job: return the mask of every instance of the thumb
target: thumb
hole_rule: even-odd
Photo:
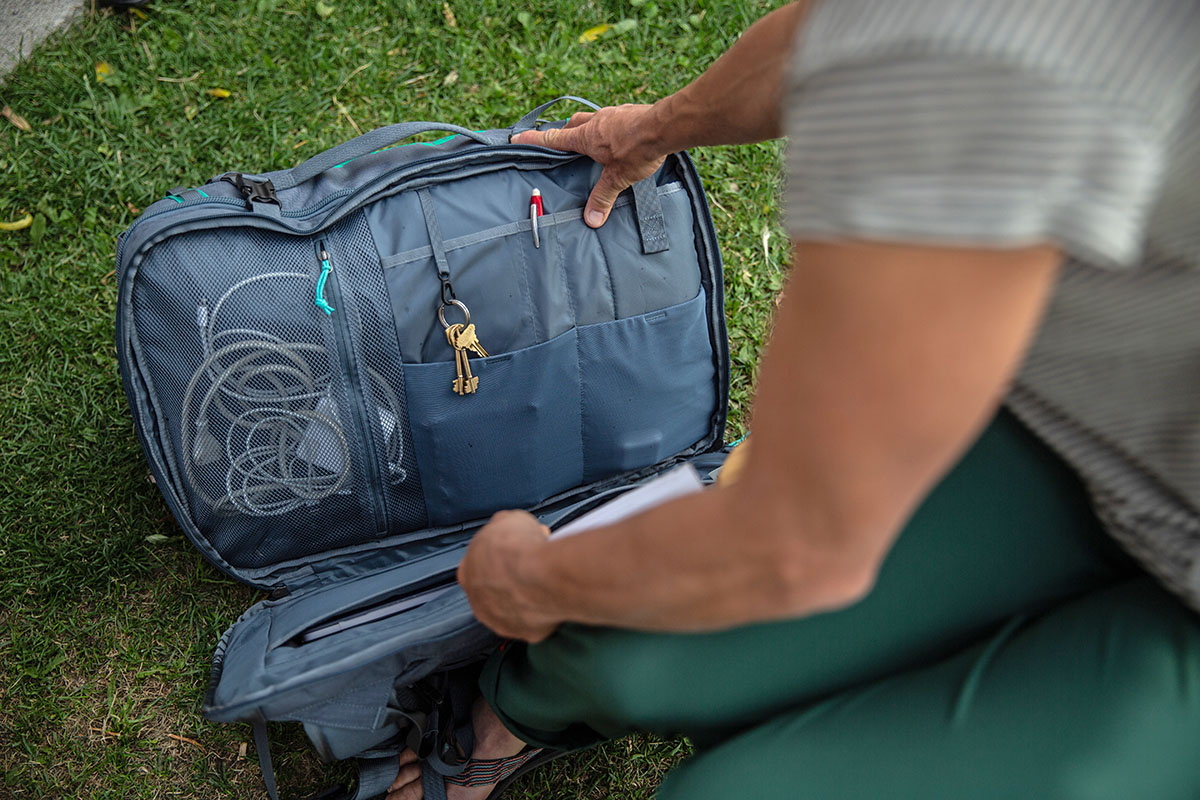
[[[523,132],[511,137],[510,142],[516,144],[540,146],[555,149],[576,152],[582,152],[579,148],[580,140],[578,129],[548,129],[546,130],[532,130]]]
[[[616,176],[616,172],[611,168],[604,168],[588,199],[584,216],[585,223],[592,228],[599,228],[605,223],[620,192],[632,185]]]

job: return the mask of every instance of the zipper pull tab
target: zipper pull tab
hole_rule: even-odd
[[[207,359],[210,354],[208,329],[209,321],[209,310],[206,298],[202,298],[197,308],[196,317],[196,322],[203,358]]]
[[[336,310],[325,300],[325,287],[329,274],[332,270],[332,266],[327,250],[321,249],[320,254],[322,269],[316,285],[315,305],[329,316]]]

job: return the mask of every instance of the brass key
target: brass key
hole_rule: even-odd
[[[454,350],[457,376],[452,385],[453,391],[461,396],[475,393],[478,387],[479,379],[471,374],[468,352],[485,358],[488,354],[479,342],[474,325],[470,323],[470,313],[464,303],[453,299],[450,304],[459,308],[464,316],[464,323],[448,324],[445,318],[445,305],[440,307],[438,313],[439,319],[444,326],[447,342]]]
[[[461,331],[457,334],[456,339],[452,346],[459,350],[468,350],[480,357],[487,357],[488,353],[482,346],[478,340],[474,324],[466,324],[465,327],[460,325]]]
[[[454,348],[457,376],[452,385],[453,390],[460,395],[471,394],[476,391],[478,384],[478,377],[472,376],[466,347],[459,347],[458,341],[462,338],[463,325],[456,323],[446,327],[447,342]]]

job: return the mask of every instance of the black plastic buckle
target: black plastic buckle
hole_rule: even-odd
[[[231,183],[246,197],[248,209],[252,209],[255,202],[268,202],[277,205],[281,205],[272,182],[268,179],[260,181],[246,178],[242,173],[235,173],[221,177]]]

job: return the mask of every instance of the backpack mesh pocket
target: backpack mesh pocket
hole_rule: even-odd
[[[367,480],[380,469],[368,464],[361,428],[390,432],[376,448],[394,463],[396,473],[416,481],[415,463],[405,463],[407,428],[402,381],[378,355],[361,385],[370,387],[368,405],[378,422],[364,425],[356,409],[361,407],[342,354],[354,350],[358,332],[337,327],[354,323],[323,312],[315,303],[321,266],[313,240],[268,232],[238,229],[183,233],[156,245],[145,257],[133,293],[133,321],[143,375],[151,389],[175,472],[195,525],[233,567],[252,568],[374,539],[386,528],[377,511],[382,489]],[[423,506],[409,515],[415,528],[424,520]]]

